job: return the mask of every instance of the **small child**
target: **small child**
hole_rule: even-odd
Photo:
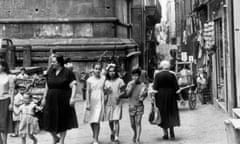
[[[20,115],[21,115],[19,127],[19,133],[21,136],[22,140],[22,144],[26,144],[26,137],[29,136],[29,138],[33,140],[33,144],[37,144],[37,140],[35,136],[33,135],[39,133],[40,129],[39,128],[38,120],[35,116],[35,112],[41,110],[41,107],[37,106],[32,100],[32,95],[25,93],[23,96],[23,100],[24,104],[20,106]]]
[[[137,68],[132,71],[132,81],[129,82],[126,89],[126,94],[129,98],[129,111],[131,126],[133,130],[134,134],[133,138],[133,142],[138,144],[140,143],[141,127],[141,122],[144,111],[144,106],[143,102],[144,100],[147,96],[147,89],[146,85],[142,82],[140,80],[141,70]]]
[[[18,87],[18,92],[14,97],[13,113],[13,118],[14,130],[14,134],[9,136],[13,137],[17,137],[19,135],[18,133],[19,129],[20,117],[20,108],[23,103],[23,94],[25,90],[25,87]]]

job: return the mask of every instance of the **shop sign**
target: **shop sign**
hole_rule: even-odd
[[[185,62],[188,60],[187,52],[182,52],[181,55],[181,59],[184,63]]]
[[[205,48],[207,49],[211,49],[211,48],[214,44],[215,43],[214,28],[214,23],[212,20],[211,22],[205,23],[204,26],[203,38],[205,41]]]
[[[194,62],[194,60],[193,56],[189,56],[189,60],[190,62]]]

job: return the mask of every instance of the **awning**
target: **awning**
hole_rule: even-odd
[[[160,2],[157,1],[157,4],[154,6],[146,6],[146,20],[147,26],[153,26],[157,23],[160,23],[161,21],[161,7]]]
[[[137,56],[141,54],[141,52],[139,51],[133,51],[135,52],[131,52],[126,55],[127,58],[133,56]]]

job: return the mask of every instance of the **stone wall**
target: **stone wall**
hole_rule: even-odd
[[[118,36],[126,38],[127,37],[126,28],[122,27],[123,31],[118,31],[119,34],[115,34],[116,30],[114,29],[122,29],[115,26],[117,20],[125,24],[128,22],[127,17],[128,13],[127,8],[127,0],[59,0],[0,0],[0,37],[6,37],[19,39],[40,38],[76,38],[105,37],[114,37]],[[105,18],[113,19],[108,21],[104,21]],[[96,22],[95,19],[101,19]]]

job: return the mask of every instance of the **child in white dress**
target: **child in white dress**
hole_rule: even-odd
[[[37,140],[35,136],[33,135],[39,133],[40,129],[39,128],[38,119],[34,116],[35,112],[41,110],[41,108],[35,104],[32,100],[32,95],[28,94],[24,94],[23,97],[24,104],[20,106],[20,120],[19,129],[19,133],[21,136],[22,140],[22,144],[26,144],[26,137],[29,136],[29,138],[33,140],[33,144],[37,144]]]
[[[13,116],[14,130],[14,134],[10,136],[15,137],[17,137],[19,135],[18,131],[19,131],[20,115],[20,111],[19,113],[20,108],[23,103],[23,94],[25,90],[25,88],[24,87],[20,87],[18,88],[18,92],[14,97],[13,112]]]

